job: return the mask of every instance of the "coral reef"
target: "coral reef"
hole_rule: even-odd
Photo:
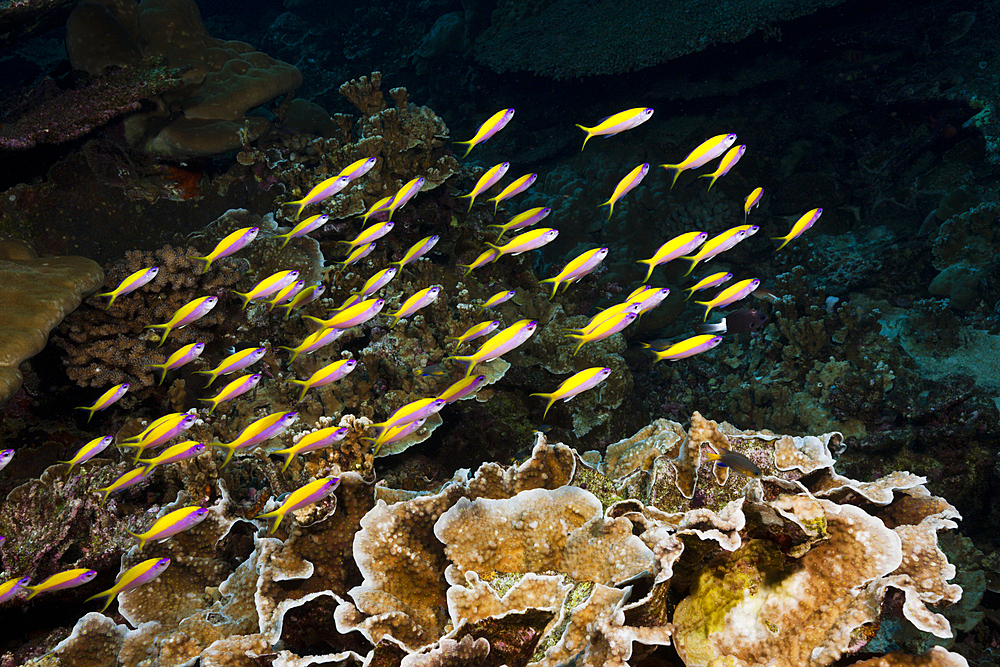
[[[106,307],[104,300],[94,299],[63,322],[54,340],[64,351],[68,377],[81,386],[105,387],[125,382],[131,383],[130,391],[140,398],[147,397],[160,378],[147,365],[164,362],[169,352],[157,347],[158,335],[146,329],[146,325],[167,321],[177,309],[199,296],[218,294],[234,288],[243,276],[240,260],[228,259],[214,263],[209,273],[201,274],[202,263],[189,259],[201,253],[194,247],[180,248],[166,246],[153,252],[128,252],[123,262],[107,268],[108,283],[114,285],[141,268],[160,266],[157,277],[144,287]],[[221,305],[206,317],[172,334],[170,339],[171,349],[193,342],[211,343],[216,337],[212,330],[225,321],[225,304]]]
[[[97,290],[104,282],[104,274],[99,265],[85,257],[37,257],[30,248],[14,241],[0,242],[0,309],[4,314],[0,330],[0,404],[5,402],[20,388],[23,377],[18,367],[20,363],[41,351],[46,345],[50,331],[80,305],[82,299]]]
[[[278,180],[285,184],[287,202],[301,198],[320,180],[331,177],[356,160],[372,157],[379,158],[376,166],[356,183],[326,200],[312,212],[328,214],[332,219],[340,219],[361,213],[376,200],[395,191],[417,173],[425,178],[424,192],[440,185],[458,169],[458,161],[444,147],[450,133],[443,120],[429,108],[411,103],[405,88],[394,88],[388,92],[396,106],[389,107],[380,88],[382,76],[379,71],[367,76],[344,83],[339,90],[361,113],[359,120],[340,113],[331,120],[337,129],[328,137],[292,138],[290,163],[278,171]],[[286,207],[278,217],[290,220],[296,209]]]
[[[126,113],[137,111],[145,100],[182,86],[181,69],[164,67],[160,61],[152,59],[98,75],[75,88],[61,90],[53,83],[42,84],[32,92],[19,108],[6,111],[7,121],[0,125],[0,147],[9,150],[23,150],[41,143],[62,143],[72,140],[106,124],[113,119]]]
[[[155,109],[130,115],[125,120],[126,135],[130,144],[155,153],[181,157],[214,155],[238,148],[256,139],[271,127],[267,118],[247,115],[248,111],[296,88],[301,84],[301,75],[296,68],[257,51],[244,42],[219,40],[210,36],[204,26],[197,5],[191,0],[147,0],[140,5],[123,0],[105,4],[82,2],[72,13],[67,25],[67,48],[73,68],[97,74],[110,65],[128,64],[138,56],[161,59],[165,66],[182,72],[183,85],[148,96]]]

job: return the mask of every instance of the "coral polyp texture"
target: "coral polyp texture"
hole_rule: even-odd
[[[865,646],[883,623],[905,623],[944,640],[953,633],[941,611],[960,600],[963,588],[951,581],[956,571],[938,545],[939,533],[955,528],[958,511],[926,490],[923,478],[902,471],[865,483],[836,474],[831,446],[841,441],[838,433],[798,437],[742,429],[694,415],[689,428],[663,419],[609,449],[607,460],[537,437],[530,456],[520,464],[485,463],[473,474],[460,470],[438,490],[415,494],[377,485],[354,473],[344,473],[333,497],[299,512],[274,538],[259,535],[265,521],[244,516],[220,480],[206,520],[170,541],[125,552],[125,567],[149,557],[170,557],[175,565],[146,586],[118,596],[123,623],[89,612],[47,657],[27,664],[74,665],[85,654],[123,665],[239,664],[249,659],[277,660],[281,664],[417,662],[436,655],[493,656],[509,665],[628,665],[660,646],[674,646],[684,665],[966,665],[963,658],[938,646],[921,656],[894,653],[866,660]],[[700,454],[702,447],[724,444],[761,464],[761,476],[752,478],[718,468]],[[883,604],[890,589],[906,597],[900,608]],[[168,509],[191,502],[183,491]]]

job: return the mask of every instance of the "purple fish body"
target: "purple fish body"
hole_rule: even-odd
[[[119,592],[123,592],[134,589],[151,581],[158,577],[169,565],[171,558],[159,558],[155,564],[144,571],[127,584],[121,588]]]
[[[336,324],[336,329],[347,329],[361,325],[379,314],[384,307],[385,303],[385,299],[376,299],[374,303],[355,316]]]
[[[147,464],[150,469],[156,465],[164,465],[196,457],[203,453],[206,449],[204,444],[196,442],[192,442],[189,446],[162,460],[158,461],[154,459],[148,460],[140,459],[139,462]]]
[[[292,424],[298,417],[298,412],[289,412],[274,424],[248,439],[244,444],[245,447],[250,447],[268,440],[280,434]]]
[[[259,235],[259,227],[251,227],[244,234],[232,243],[229,247],[220,250],[215,259],[223,258],[231,255],[237,252],[250,243]]]
[[[152,532],[160,522],[159,518],[154,524],[150,531],[142,534],[129,533],[140,539],[140,549],[148,542],[154,542],[161,541],[187,530],[200,523],[207,518],[210,510],[200,507],[192,507],[174,511],[164,517],[180,512],[180,518],[174,522],[161,526],[156,532]]]
[[[187,415],[167,429],[155,429],[146,435],[150,439],[141,439],[133,445],[138,448],[140,452],[144,449],[158,446],[183,433],[195,425],[197,419],[194,415]]]
[[[261,378],[261,374],[253,374],[236,379],[228,384],[214,397],[210,399],[199,399],[203,402],[211,404],[210,415],[220,403],[231,400],[253,389],[259,382]]]
[[[380,446],[401,441],[421,428],[426,423],[426,418],[422,418],[398,427],[398,431],[391,436],[381,441]]]
[[[82,406],[74,408],[88,411],[88,423],[96,411],[102,411],[115,403],[128,391],[130,384],[126,382],[115,386],[107,391],[91,406]]]
[[[508,199],[517,195],[525,191],[532,186],[537,179],[537,173],[532,173],[522,184],[506,193],[504,199]]]
[[[13,457],[15,450],[11,449],[0,450],[0,471],[9,464]]]
[[[450,404],[474,393],[480,388],[487,379],[485,375],[480,375],[473,378],[469,377],[458,381],[446,389],[438,398]]]
[[[487,128],[481,137],[479,137],[479,144],[488,140],[507,125],[513,117],[515,112],[514,108],[507,108],[499,120],[491,127]]]
[[[652,292],[636,303],[640,304],[640,313],[649,310],[658,306],[670,295],[670,288],[662,288]]]
[[[180,319],[179,321],[172,325],[172,328],[178,328],[189,324],[201,318],[213,309],[217,303],[218,298],[213,296],[206,298],[201,302],[189,313]]]
[[[291,513],[298,509],[317,502],[328,496],[336,489],[339,484],[339,478],[330,478],[325,484],[311,493],[286,506],[282,504],[281,508],[285,514]]]
[[[14,581],[4,582],[0,587],[0,603],[2,603],[13,598],[18,592],[30,584],[31,577],[24,577]]]
[[[323,200],[338,193],[348,186],[352,179],[347,176],[343,176],[333,181],[330,185],[319,192],[313,200],[313,203]]]
[[[423,176],[404,185],[402,189],[394,196],[388,206],[390,220],[395,211],[403,206],[411,199],[420,192],[426,180]]]
[[[297,454],[313,451],[327,447],[335,443],[343,440],[350,431],[350,427],[328,427],[308,434],[301,439],[295,446]]]
[[[372,157],[366,159],[361,165],[352,171],[348,172],[341,172],[341,176],[345,176],[352,181],[357,179],[369,172],[377,163],[377,157]]]
[[[607,256],[609,249],[606,247],[602,247],[585,262],[578,267],[571,271],[562,278],[562,282],[576,281],[587,275],[599,266]]]
[[[264,346],[259,348],[255,348],[253,352],[244,357],[236,359],[227,365],[214,370],[216,375],[225,375],[240,371],[254,364],[262,358],[266,354],[267,350]]]

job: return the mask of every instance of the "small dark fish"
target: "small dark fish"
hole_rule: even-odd
[[[671,346],[675,342],[667,339],[658,339],[647,342],[640,342],[641,346],[645,349],[650,349],[655,352],[662,352]]]
[[[417,373],[418,376],[423,377],[438,377],[446,375],[447,371],[442,364],[436,364],[423,367]]]
[[[758,478],[763,474],[759,467],[745,456],[737,452],[727,449],[710,445],[712,450],[705,452],[705,458],[711,461],[715,461],[716,465],[720,467],[728,467],[735,471],[749,477]],[[722,451],[711,451],[717,449]]]
[[[699,333],[748,333],[762,328],[769,318],[766,313],[753,309],[742,309],[728,314],[720,323],[704,324],[699,326]]]

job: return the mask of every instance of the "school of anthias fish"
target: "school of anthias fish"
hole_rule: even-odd
[[[104,502],[112,494],[143,481],[159,466],[199,456],[214,447],[225,451],[224,466],[241,450],[245,451],[279,435],[296,420],[295,411],[268,414],[245,427],[232,443],[203,443],[187,440],[169,446],[154,457],[142,458],[145,452],[183,436],[197,421],[192,413],[169,413],[152,422],[140,434],[116,442],[121,450],[133,450],[136,467],[102,489]],[[446,358],[466,365],[466,375],[438,395],[407,403],[374,426],[373,451],[409,436],[446,405],[476,392],[487,377],[472,375],[477,365],[499,358],[526,342],[537,331],[538,321],[522,319],[502,328],[499,320],[483,320],[456,338],[456,351],[468,342],[493,333],[473,353]],[[320,326],[295,347],[282,347],[295,359],[332,343],[346,331],[380,315],[385,301],[374,296],[407,265],[431,251],[439,237],[432,235],[415,243],[400,260],[375,274],[327,319],[307,318]],[[679,258],[691,262],[687,273],[757,232],[758,226],[743,223],[710,238],[704,231],[688,231],[666,242],[648,259],[639,261],[648,267],[644,284],[658,266]],[[599,312],[583,327],[565,332],[578,342],[574,354],[585,344],[612,336],[664,301],[671,290],[643,284],[618,304]],[[506,233],[534,226],[550,213],[550,208],[533,208],[517,214],[499,228],[498,238],[471,264],[461,266],[466,274],[486,264],[543,247],[558,237],[558,229],[534,227],[500,243]],[[393,230],[392,215],[422,190],[424,179],[417,177],[373,205],[362,216],[364,224],[377,213],[386,218],[363,229],[354,239],[341,241],[348,253],[340,267],[355,263],[372,252],[377,241]],[[749,309],[715,324],[701,324],[701,333],[675,343],[656,341],[646,344],[657,360],[681,360],[711,349],[722,341],[721,333],[754,329],[767,317]],[[245,293],[235,293],[245,309],[250,302],[267,299],[268,309],[283,308],[284,316],[321,296],[325,285],[306,286],[295,270],[273,273]],[[709,189],[738,163],[747,147],[736,144],[736,134],[721,134],[702,142],[681,163],[660,165],[673,173],[672,188],[683,171],[697,169],[721,157],[716,170],[699,178],[709,178]],[[32,596],[82,585],[96,577],[97,571],[79,568],[57,573],[32,586],[27,576],[13,576],[0,584],[0,603],[15,597],[22,589]],[[377,165],[374,157],[354,162],[312,188],[304,198],[287,204],[297,206],[296,221],[305,208],[340,192]],[[339,484],[336,476],[316,479],[288,495],[277,508],[254,518],[272,520],[269,532],[273,534],[285,515],[330,495]],[[136,534],[140,550],[147,542],[165,540],[200,523],[209,510],[189,505],[162,516],[145,532]],[[112,587],[87,599],[105,599],[102,612],[117,595],[152,581],[171,564],[168,558],[150,558],[121,573]],[[557,400],[567,401],[608,379],[612,369],[596,367],[578,371],[550,392],[531,394],[547,400],[542,418]],[[552,285],[551,297],[595,270],[608,255],[608,248],[600,247],[581,253],[555,275],[539,282]],[[586,134],[582,147],[594,136],[610,137],[638,126],[652,117],[653,108],[634,108],[608,117],[592,127],[579,126]],[[161,333],[158,345],[164,344],[172,331],[207,315],[218,304],[218,296],[199,297],[178,309],[167,322],[147,326]],[[282,472],[296,456],[333,445],[346,437],[347,427],[330,427],[311,432],[290,447],[274,452],[286,458]],[[259,228],[244,228],[227,235],[205,256],[193,258],[204,263],[204,272],[216,261],[236,253],[257,238]],[[324,366],[305,379],[288,381],[301,386],[300,401],[310,389],[338,381],[356,368],[357,360],[344,358]],[[263,358],[266,348],[251,347],[231,353],[215,369],[200,371],[212,384],[219,377],[245,370]],[[711,300],[695,302],[705,307],[704,316],[748,297],[761,283],[748,277],[720,290]],[[218,406],[255,388],[262,375],[244,374],[228,382],[214,397],[204,399],[210,416]],[[97,296],[109,298],[108,306],[154,280],[160,268],[150,267],[134,272],[112,290]],[[441,287],[431,285],[407,298],[391,316],[393,326],[437,300]],[[515,109],[504,109],[488,119],[468,142],[465,155],[503,129],[513,117]],[[206,346],[194,342],[173,352],[164,363],[151,365],[161,372],[160,384],[168,373],[198,358]],[[640,164],[622,178],[607,201],[610,219],[616,203],[648,176],[650,164]],[[747,475],[761,474],[753,463],[731,450],[706,452],[707,459]],[[467,195],[470,211],[476,198],[501,181],[511,165],[505,161],[487,170]],[[83,445],[69,463],[70,471],[104,451],[117,438],[103,435]],[[324,227],[327,215],[312,215],[277,237],[285,243]],[[530,188],[538,175],[530,173],[514,180],[490,200],[495,212],[500,203]],[[92,405],[81,407],[89,416],[110,407],[128,391],[128,382],[108,389]],[[804,213],[781,240],[779,250],[813,226],[823,212],[818,208]],[[721,286],[735,276],[720,271],[705,277],[687,289],[689,299],[697,292]],[[500,290],[479,307],[478,315],[513,298],[514,290]],[[744,222],[764,193],[758,187],[744,199]],[[0,470],[13,458],[14,450],[0,451]]]

